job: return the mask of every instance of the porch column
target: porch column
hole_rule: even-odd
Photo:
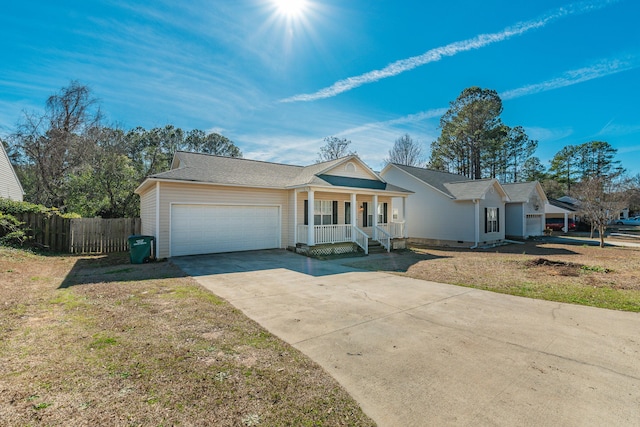
[[[293,246],[294,246],[298,243],[297,230],[297,196],[298,192],[295,188],[294,190],[293,199],[293,224],[294,228],[293,233]]]
[[[564,226],[563,230],[566,234],[567,233],[569,229],[568,226],[568,213],[565,212],[564,215]]]
[[[377,216],[378,208],[378,198],[377,194],[374,194],[373,197],[373,225],[372,223],[373,229],[373,238],[377,240],[377,227],[378,223],[377,220],[378,220]]]
[[[356,199],[356,193],[351,193],[350,197],[351,215],[351,220],[352,232],[351,230],[352,241],[355,242],[357,237],[354,228],[357,227],[357,223],[358,213],[359,213]]]
[[[407,213],[407,209],[406,205],[407,197],[403,197],[402,200],[403,221],[404,223],[403,237],[408,239],[408,230]]]
[[[308,224],[307,231],[308,235],[307,238],[307,246],[315,246],[314,231],[314,191],[310,189],[308,191]]]

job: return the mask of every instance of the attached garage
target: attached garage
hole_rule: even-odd
[[[308,166],[299,166],[196,153],[176,152],[170,170],[147,177],[135,191],[140,197],[141,234],[155,237],[155,254],[159,259],[180,256],[213,253],[292,248],[312,242],[311,246],[323,243],[334,243],[335,230],[342,231],[348,229],[344,214],[331,216],[331,224],[339,226],[321,236],[328,241],[314,240],[314,236],[325,229],[310,228],[304,222],[305,217],[315,218],[315,202],[304,207],[303,200],[344,200],[355,205],[357,201],[372,203],[376,200],[384,206],[393,197],[406,197],[409,191],[385,183],[355,155]]]
[[[176,256],[264,249],[280,248],[281,231],[280,206],[188,204],[172,204],[170,218],[170,256]]]
[[[526,227],[525,236],[542,236],[544,229],[544,214],[526,214]]]

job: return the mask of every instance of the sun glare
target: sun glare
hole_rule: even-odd
[[[293,18],[302,15],[307,5],[307,0],[272,0],[278,12],[282,15]]]

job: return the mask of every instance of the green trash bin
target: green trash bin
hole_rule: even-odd
[[[153,250],[154,236],[140,235],[130,235],[128,240],[130,251],[130,262],[133,264],[140,264],[149,262],[153,258],[154,252]]]

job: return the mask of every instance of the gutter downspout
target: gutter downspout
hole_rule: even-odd
[[[473,201],[475,205],[474,213],[475,225],[475,233],[474,231],[475,237],[475,244],[468,249],[474,249],[478,248],[479,244],[479,230],[480,208],[480,202],[478,199],[474,199]]]

